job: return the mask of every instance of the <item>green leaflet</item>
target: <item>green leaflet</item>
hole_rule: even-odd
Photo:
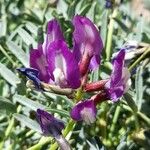
[[[28,62],[29,59],[27,55],[23,50],[23,49],[18,46],[15,42],[11,41],[7,41],[6,43],[10,51],[16,56],[18,60],[20,60],[21,63],[26,67],[30,66],[29,65]]]
[[[17,113],[13,115],[15,118],[16,119],[22,123],[22,124],[35,131],[41,133],[41,130],[39,124],[35,121],[29,118],[24,115],[18,114]]]
[[[7,82],[11,84],[11,85],[16,87],[19,82],[20,84],[20,79],[9,69],[4,65],[5,64],[0,63],[0,74]]]

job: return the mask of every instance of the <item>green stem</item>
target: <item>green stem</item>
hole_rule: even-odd
[[[148,47],[144,50],[146,51],[133,63],[129,68],[129,71],[131,71],[137,64],[141,62],[142,58],[143,60],[144,58],[150,51],[150,47]]]
[[[9,124],[9,125],[6,130],[5,134],[5,138],[8,138],[13,128],[15,121],[13,116]],[[17,113],[19,113],[21,111],[22,107],[20,104],[17,108]]]
[[[43,146],[44,145],[50,143],[50,141],[53,139],[49,137],[42,137],[39,142],[39,143],[27,149],[28,150],[40,150]]]
[[[101,132],[101,135],[104,141],[105,139],[106,141],[107,129],[107,117],[108,107],[108,103],[103,103],[102,106],[103,113],[102,111],[99,121],[100,125],[99,123],[100,127],[101,131],[100,129]]]
[[[137,114],[137,112],[133,112],[134,117],[135,121],[135,125],[137,132],[139,130],[140,126],[139,127],[139,122]]]
[[[144,121],[150,126],[150,118],[149,118],[143,113],[139,111],[137,113],[138,117],[139,117]],[[129,106],[125,105],[123,105],[123,108],[131,112],[132,112],[132,110]]]
[[[82,100],[83,95],[83,91],[81,86],[77,91],[76,96],[75,94],[75,99],[77,103],[78,101]]]
[[[114,18],[117,16],[118,12],[118,7],[115,7],[113,11],[112,16],[110,20],[110,22],[108,28],[107,40],[106,47],[106,61],[110,61],[111,55],[112,42],[112,38],[114,29],[114,22],[115,22]]]
[[[117,105],[114,116],[112,122],[112,124],[110,130],[111,134],[113,134],[116,126],[116,124],[118,120],[119,114],[120,114],[121,106],[119,105]]]
[[[150,126],[150,118],[146,116],[146,115],[139,111],[138,113],[137,111],[138,116],[142,119]]]
[[[3,149],[4,143],[6,139],[7,141],[7,139],[10,135],[14,125],[15,121],[14,117],[12,117],[7,128],[5,132],[5,135],[3,140],[0,144],[0,150]],[[22,107],[21,106],[20,104],[17,108],[17,113],[20,112]]]
[[[7,53],[4,48],[0,45],[0,49],[2,52],[8,59],[13,65],[14,63],[14,61],[12,59]]]

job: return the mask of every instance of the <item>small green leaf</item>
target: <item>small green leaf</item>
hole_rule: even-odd
[[[35,121],[29,118],[24,115],[18,114],[14,114],[13,116],[24,125],[33,130],[37,132],[41,133],[41,130],[39,124]]]
[[[79,1],[71,1],[73,2],[69,5],[68,9],[67,13],[68,11],[68,15],[71,20],[75,14],[75,9],[78,2]]]
[[[20,27],[17,31],[18,33],[26,44],[29,46],[31,44],[36,45],[36,43],[32,36],[26,31],[24,29]]]
[[[137,112],[138,110],[137,106],[134,100],[133,99],[132,95],[128,93],[125,93],[124,96],[125,99],[130,108],[134,111],[132,112]]]
[[[96,7],[97,2],[96,1],[92,3],[91,6],[91,7],[86,15],[93,23],[95,20],[95,15],[96,17],[95,13]]]
[[[16,87],[19,82],[20,84],[20,79],[9,69],[4,65],[1,63],[0,64],[0,74],[7,82]]]
[[[11,41],[7,41],[6,43],[9,49],[20,61],[25,67],[28,67],[29,66],[28,61],[29,59],[27,55],[15,42]]]
[[[19,28],[23,26],[21,25],[19,26],[17,26],[19,27],[12,32],[11,33],[9,37],[8,36],[8,41],[12,41],[12,40],[17,34]]]
[[[37,35],[38,27],[32,23],[31,22],[27,22],[25,26],[29,31],[35,35]]]
[[[31,100],[30,99],[25,97],[25,96],[18,95],[14,95],[13,99],[15,100],[13,101],[16,101],[25,106],[35,111],[39,108],[41,109],[45,109],[46,107],[43,105],[35,101]]]
[[[5,114],[14,113],[16,110],[16,108],[14,104],[9,101],[9,100],[5,98],[0,96],[0,113],[4,113],[2,114],[7,113]]]
[[[108,23],[108,20],[109,10],[107,9],[106,8],[103,12],[102,17],[102,21],[100,34],[102,38],[104,44],[105,46],[107,34]]]
[[[66,19],[68,15],[67,16],[67,12],[68,6],[66,2],[62,0],[59,0],[57,4],[57,13],[59,14],[63,14],[63,15]]]
[[[121,21],[117,18],[114,18],[114,19],[118,24],[121,28],[123,31],[124,29],[124,32],[128,33],[130,31],[128,27]]]
[[[66,117],[70,117],[69,113],[67,111],[63,110],[56,109],[48,108],[47,106],[46,111],[53,113],[56,113],[60,115],[61,116]]]
[[[127,144],[127,143],[123,141],[124,142],[122,142],[117,146],[116,150],[124,150],[128,149]]]
[[[5,14],[1,16],[0,25],[0,37],[5,36],[7,31],[7,18],[6,14]]]
[[[87,14],[85,13],[89,13],[88,12],[91,7],[91,3],[88,3],[88,4],[84,6],[81,10],[79,14],[82,16],[85,16]]]

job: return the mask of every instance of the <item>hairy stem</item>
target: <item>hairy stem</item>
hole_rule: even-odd
[[[111,55],[112,51],[111,53],[112,41],[113,33],[114,29],[114,25],[115,21],[114,18],[117,16],[118,12],[118,7],[115,7],[112,13],[112,15],[110,19],[110,22],[108,28],[107,40],[106,47],[106,61],[110,61]]]
[[[113,134],[115,130],[116,124],[118,120],[119,114],[120,114],[121,106],[119,104],[116,108],[115,113],[113,118],[112,123],[110,130],[111,134]]]

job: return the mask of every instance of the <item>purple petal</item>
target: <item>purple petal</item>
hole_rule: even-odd
[[[90,63],[89,68],[91,70],[96,70],[99,66],[101,60],[99,56],[97,55],[95,56],[93,56]]]
[[[64,123],[62,121],[55,118],[54,117],[54,116],[50,114],[43,110],[39,109],[37,109],[36,115],[42,131],[45,136],[50,136],[48,135],[55,137],[57,137],[61,135],[61,132],[64,127]]]
[[[125,51],[121,50],[113,61],[113,70],[111,76],[109,80],[105,85],[106,91],[109,97],[112,101],[117,101],[129,88],[130,74],[127,68],[124,67],[124,66]]]
[[[107,93],[113,102],[119,101],[117,100],[123,95],[124,91],[124,90],[123,86],[117,86],[119,87],[110,88],[108,91],[107,89]]]
[[[50,79],[50,77],[48,71],[48,66],[46,58],[43,53],[42,46],[39,46],[37,50],[31,50],[30,53],[30,66],[33,68],[37,69],[39,72],[39,78],[40,80],[45,82],[48,83]]]
[[[58,40],[65,40],[63,34],[61,30],[61,28],[57,20],[56,19],[52,19],[54,20],[49,21],[47,25],[47,32],[46,43],[45,41],[43,48],[44,50],[44,54],[46,54],[46,51],[48,47],[53,41]]]
[[[97,113],[96,108],[96,107],[93,100],[87,100],[80,102],[75,105],[71,111],[71,118],[77,121],[84,121],[88,124],[93,123],[95,121],[96,117],[96,111]]]
[[[124,50],[121,50],[116,57],[116,58],[113,59],[113,70],[111,76],[111,84],[112,86],[117,84],[121,79],[122,75],[122,70],[124,66],[124,62],[125,52]]]
[[[87,54],[91,57],[92,57],[96,56],[97,58],[96,59],[94,58],[91,60],[90,69],[95,69],[97,68],[97,64],[100,64],[100,56],[103,46],[101,38],[99,32],[96,27],[88,18],[80,16],[76,15],[73,20],[73,24],[75,29],[73,34],[74,42],[74,53],[76,58],[78,62],[80,61],[83,55],[87,55]]]
[[[66,87],[73,88],[78,88],[80,85],[80,75],[78,66],[77,62],[72,53],[68,48],[65,42],[63,41],[53,41],[55,42],[51,43],[48,49],[47,54],[49,69],[52,79],[55,83],[55,84],[60,86],[64,88],[68,88]]]

